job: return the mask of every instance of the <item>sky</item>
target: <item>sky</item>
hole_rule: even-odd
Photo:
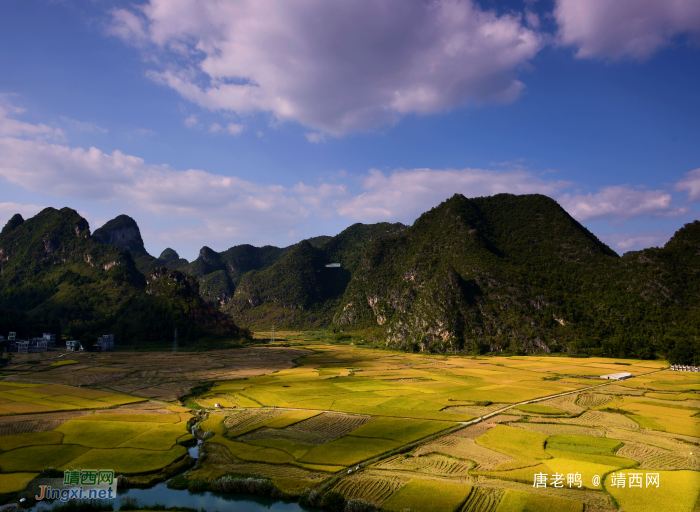
[[[665,244],[678,228],[700,217],[700,3],[695,0],[355,0],[346,3],[323,0],[3,0],[0,11],[0,226],[17,212],[28,218],[47,207],[72,207],[88,220],[93,231],[121,213],[138,221],[147,250],[157,257],[167,246],[193,261],[204,244],[218,251],[240,244],[287,246],[314,235],[334,235],[356,222],[411,222],[455,193],[476,197],[503,193],[548,195],[618,253]]]

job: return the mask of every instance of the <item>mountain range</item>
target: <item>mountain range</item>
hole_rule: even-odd
[[[16,318],[19,311],[45,326],[59,323],[66,332],[97,332],[96,326],[112,326],[127,344],[143,335],[128,326],[150,326],[148,339],[155,340],[175,326],[199,325],[189,336],[247,336],[246,328],[269,330],[273,324],[279,329],[328,328],[353,340],[416,351],[521,354],[563,352],[572,354],[648,358],[663,356],[686,362],[698,359],[698,305],[700,297],[700,221],[683,226],[665,246],[618,255],[572,217],[557,202],[543,195],[501,195],[470,199],[457,194],[419,217],[410,227],[399,223],[354,224],[336,236],[315,237],[285,248],[238,245],[220,253],[203,246],[197,259],[190,263],[168,248],[157,258],[147,253],[136,221],[122,214],[90,234],[87,222],[71,209],[48,209],[26,221],[16,214],[0,233],[0,304],[6,318]],[[170,292],[155,282],[179,283],[179,293]],[[149,315],[168,320],[152,322]]]

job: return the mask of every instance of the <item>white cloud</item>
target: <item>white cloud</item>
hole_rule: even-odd
[[[601,240],[608,244],[619,253],[653,247],[662,247],[671,237],[673,233],[661,230],[656,230],[652,231],[647,231],[639,233],[617,233],[609,235],[600,235]]]
[[[75,119],[69,118],[65,116],[61,116],[61,119],[71,130],[83,132],[102,133],[108,133],[108,130],[101,127],[93,123],[89,122],[79,121]]]
[[[190,127],[194,127],[198,125],[199,124],[198,119],[196,115],[192,114],[193,115],[188,116],[184,121],[185,126]]]
[[[363,180],[364,193],[350,198],[339,203],[338,212],[341,216],[364,222],[395,221],[410,222],[423,212],[438,204],[455,193],[460,193],[468,197],[484,196],[507,192],[517,194],[541,193],[550,196],[556,196],[572,183],[561,181],[546,181],[530,172],[521,170],[503,171],[494,171],[470,168],[458,170],[438,170],[428,169],[396,170],[387,175],[378,170],[371,170]]]
[[[316,132],[307,132],[304,134],[308,142],[317,144],[320,143],[325,143],[326,141],[324,134]]]
[[[10,102],[11,94],[0,94],[0,136],[15,136],[22,137],[26,136],[35,137],[45,136],[58,139],[65,139],[65,134],[61,129],[52,127],[44,124],[33,124],[14,119],[14,116],[24,113],[24,109],[17,107]]]
[[[229,123],[226,128],[228,132],[232,135],[239,135],[245,130],[245,126],[241,124],[233,123]]]
[[[520,70],[543,46],[539,34],[522,25],[521,16],[484,11],[470,0],[438,0],[422,2],[358,0],[350,2],[267,0],[210,1],[204,4],[196,0],[152,0],[132,10],[115,9],[107,32],[139,47],[149,40],[148,60],[163,63],[148,74],[155,80],[174,89],[189,100],[213,111],[226,110],[242,114],[270,111],[276,120],[295,120],[312,129],[338,135],[394,123],[404,114],[435,114],[474,102],[515,100],[525,86],[516,78]]]
[[[96,204],[114,203],[120,210],[126,207],[167,220],[168,227],[158,231],[158,237],[165,242],[189,240],[188,244],[217,242],[222,246],[245,242],[279,243],[289,232],[301,232],[310,221],[339,225],[349,221],[373,222],[386,221],[411,223],[420,215],[456,193],[471,197],[502,193],[525,194],[540,193],[554,198],[578,220],[602,219],[610,221],[640,217],[679,216],[688,210],[674,205],[670,194],[661,190],[639,190],[626,185],[606,187],[594,194],[571,194],[565,192],[575,184],[561,180],[547,179],[517,165],[505,170],[463,169],[398,169],[387,173],[373,169],[360,178],[362,193],[353,193],[343,181],[352,180],[341,170],[329,179],[337,183],[304,184],[300,182],[290,188],[279,185],[262,185],[233,176],[219,175],[196,169],[178,170],[166,165],[148,164],[141,158],[116,151],[106,153],[94,147],[87,150],[49,142],[40,135],[47,132],[42,126],[25,123],[19,133],[39,136],[0,136],[0,176],[32,193]],[[41,207],[0,202],[0,219],[4,213],[7,218],[16,212],[34,214]],[[692,194],[700,175],[700,169],[689,173],[676,187]],[[640,235],[614,241],[619,250],[644,242]],[[17,112],[10,104],[3,112]]]
[[[223,128],[217,123],[213,123],[210,125],[209,132],[214,133],[215,133],[222,130]]]
[[[675,185],[675,189],[681,191],[686,191],[688,195],[688,199],[691,201],[696,201],[700,200],[700,168],[699,168],[685,174],[685,177]]]
[[[573,217],[581,221],[596,219],[628,219],[645,216],[666,217],[675,217],[685,214],[689,209],[675,206],[672,202],[673,198],[671,194],[661,190],[643,190],[635,189],[627,185],[605,187],[595,194],[578,194],[574,195],[566,194],[558,198],[560,203]]]
[[[576,56],[581,57],[600,57],[612,59],[629,58],[641,60],[648,58],[658,49],[671,43],[674,37],[686,34],[696,38],[700,33],[700,2],[693,0],[558,0],[553,13],[559,26],[558,37],[561,44],[577,47]]]

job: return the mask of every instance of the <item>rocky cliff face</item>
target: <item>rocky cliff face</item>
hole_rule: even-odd
[[[121,215],[111,220],[94,232],[93,237],[104,244],[113,246],[128,250],[134,253],[146,253],[139,227],[134,219],[126,215]]]

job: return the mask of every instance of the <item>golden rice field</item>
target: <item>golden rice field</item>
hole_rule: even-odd
[[[223,364],[210,372],[202,366],[217,363],[210,353],[192,355],[182,367],[182,380],[191,385],[206,378],[215,383],[210,390],[188,400],[187,405],[204,409],[197,435],[205,439],[200,465],[186,477],[210,480],[228,474],[258,475],[269,479],[282,490],[296,495],[305,487],[341,492],[346,498],[371,502],[385,510],[484,512],[537,511],[635,512],[675,510],[693,512],[700,510],[700,375],[667,371],[663,361],[612,360],[600,358],[532,357],[470,357],[401,353],[351,346],[299,343],[294,346],[218,351]],[[25,412],[0,413],[0,483],[22,487],[48,465],[58,468],[86,467],[104,461],[125,474],[159,474],[185,460],[189,412],[153,402],[113,396],[129,387],[144,397],[176,397],[185,386],[167,394],[161,368],[175,360],[148,353],[140,366],[136,357],[127,358],[130,373],[114,380],[114,387],[104,378],[89,389],[61,385],[70,382],[23,385],[0,380],[0,410],[27,408]],[[66,380],[69,374],[115,368],[121,365],[87,360],[81,355],[75,364],[57,365],[39,373]],[[659,473],[660,486],[641,490],[611,486],[611,475]],[[595,380],[595,376],[627,370],[636,377],[620,382]],[[532,485],[544,474],[546,487]],[[288,337],[298,339],[300,333],[288,333]],[[225,410],[213,410],[216,402]]]

